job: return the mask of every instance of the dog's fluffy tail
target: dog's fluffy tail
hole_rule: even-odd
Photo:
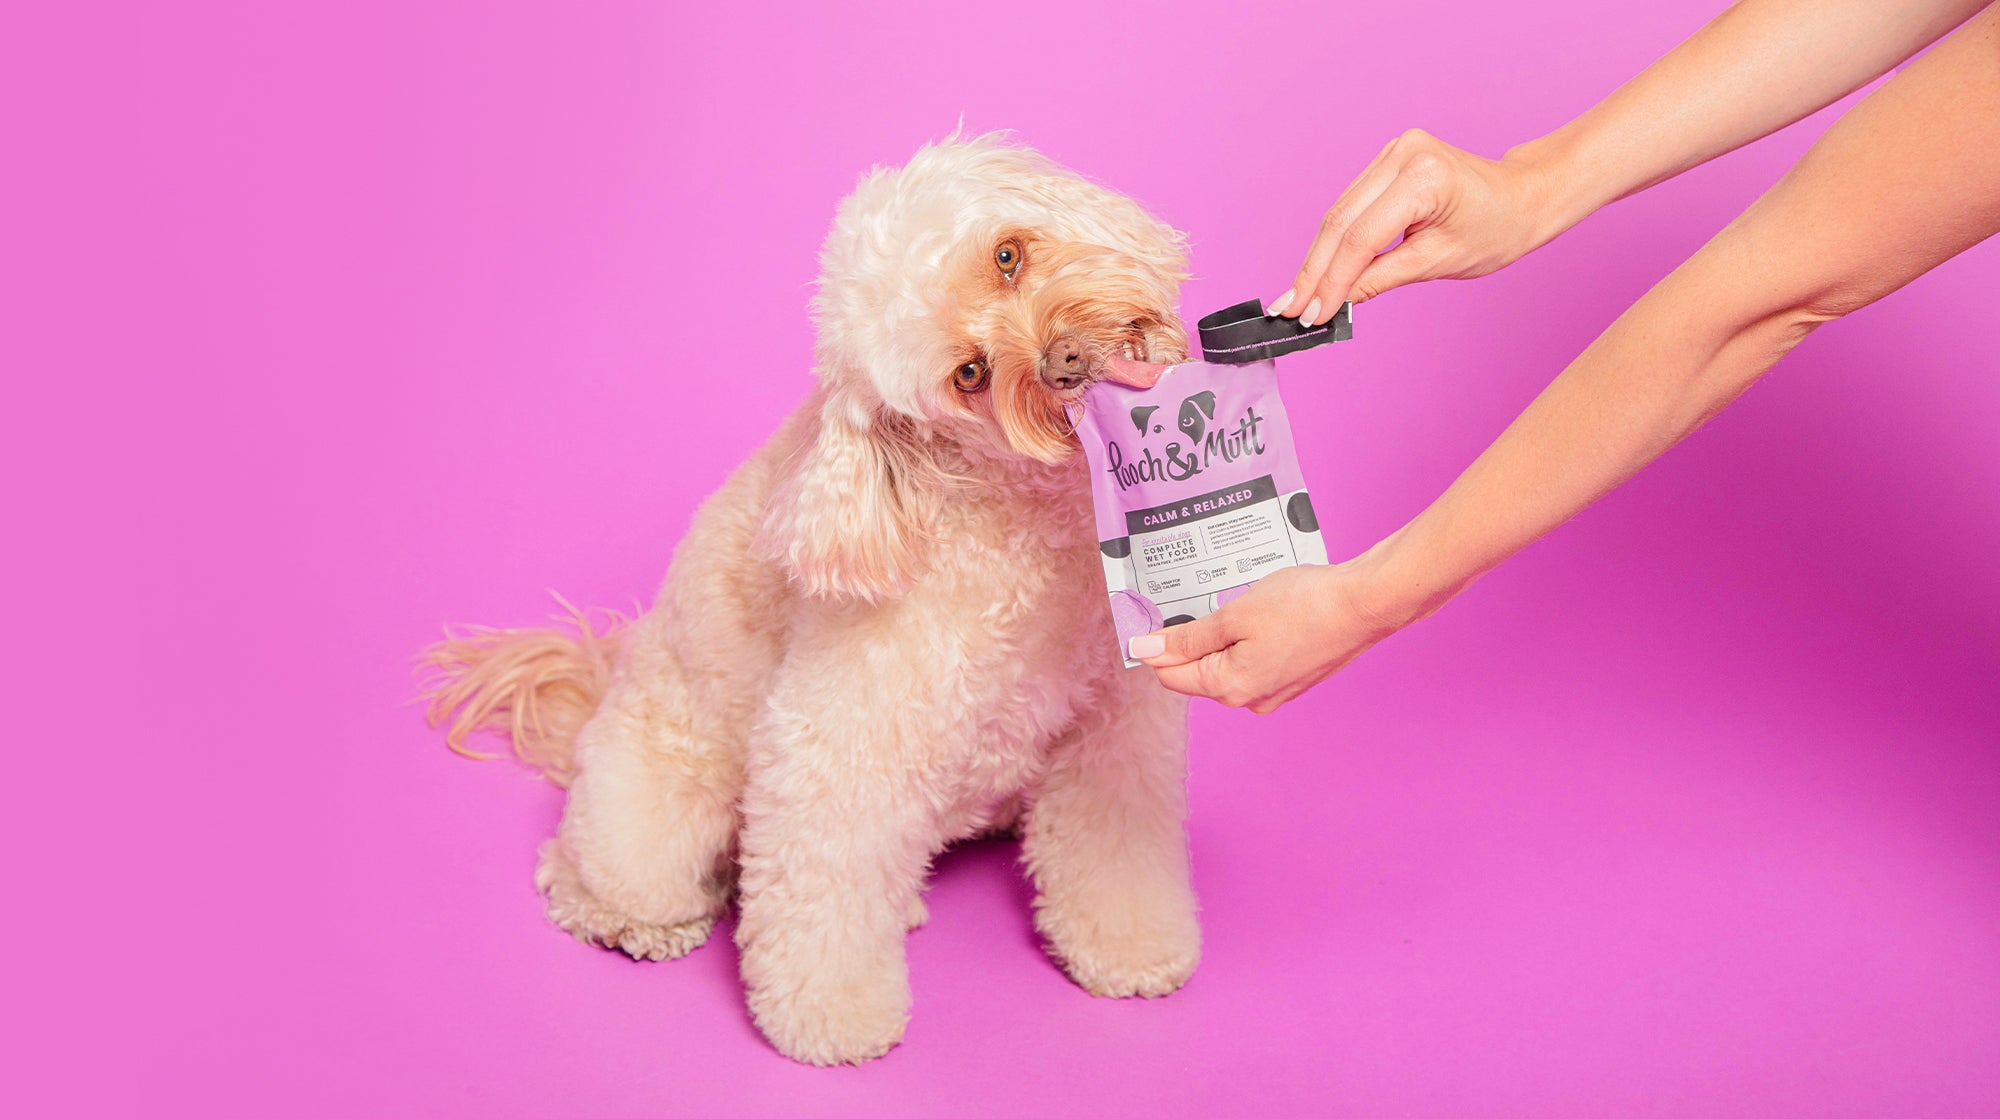
[[[465,739],[474,732],[489,731],[509,737],[514,754],[555,785],[567,787],[573,775],[573,752],[577,734],[602,701],[628,618],[615,612],[603,611],[601,630],[590,615],[555,595],[567,614],[556,627],[537,629],[446,628],[445,639],[427,648],[419,659],[422,698],[428,701],[426,716],[432,727],[446,726],[446,744],[457,754],[481,760],[499,757],[469,748]]]

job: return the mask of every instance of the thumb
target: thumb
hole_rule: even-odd
[[[1236,639],[1230,626],[1229,607],[1225,607],[1206,616],[1131,639],[1130,651],[1135,657],[1156,668],[1170,667],[1193,662],[1232,645]]]
[[[1406,240],[1394,249],[1375,258],[1356,280],[1351,290],[1351,298],[1357,302],[1363,302],[1398,287],[1432,278],[1430,271],[1434,262],[1423,244]]]

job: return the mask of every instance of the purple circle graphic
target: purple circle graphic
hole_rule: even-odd
[[[1162,615],[1157,605],[1144,595],[1128,590],[1119,590],[1111,593],[1111,611],[1122,651],[1127,648],[1132,637],[1150,633],[1161,627]]]

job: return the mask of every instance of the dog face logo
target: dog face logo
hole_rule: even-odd
[[[1196,445],[1200,444],[1206,431],[1206,422],[1214,418],[1215,406],[1215,394],[1211,391],[1201,391],[1183,400],[1179,414],[1178,424],[1181,431]]]
[[[1176,434],[1167,438],[1164,447],[1149,447],[1147,437],[1162,434],[1164,426],[1154,421],[1162,406],[1148,405],[1131,406],[1127,415],[1141,436],[1129,454],[1116,438],[1104,438],[1106,470],[1118,480],[1120,491],[1140,483],[1188,480],[1217,462],[1228,463],[1248,455],[1262,455],[1267,448],[1258,429],[1264,418],[1252,407],[1245,407],[1241,417],[1216,421],[1219,404],[1217,392],[1203,389],[1182,399],[1177,415]]]

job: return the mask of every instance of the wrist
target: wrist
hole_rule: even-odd
[[[1386,636],[1436,612],[1471,581],[1450,578],[1411,540],[1408,526],[1390,535],[1347,565],[1354,577],[1352,584],[1356,609]]]
[[[1611,200],[1598,185],[1592,182],[1574,140],[1560,130],[1509,149],[1498,161],[1516,183],[1530,215],[1530,224],[1536,247],[1549,242]]]

